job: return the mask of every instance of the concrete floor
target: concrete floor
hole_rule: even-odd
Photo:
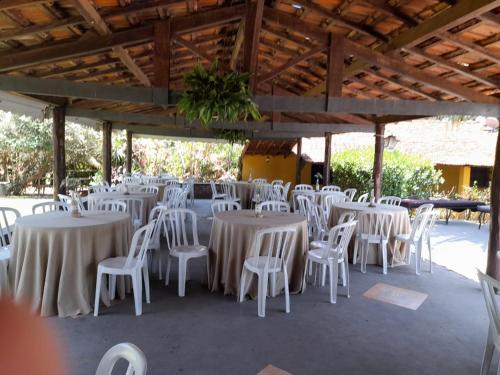
[[[258,374],[268,363],[294,374],[473,374],[479,372],[488,324],[487,316],[478,283],[436,264],[433,275],[425,272],[420,276],[415,276],[413,266],[390,269],[388,275],[382,276],[380,267],[370,265],[366,274],[361,274],[357,265],[351,268],[351,298],[347,299],[342,288],[336,305],[328,304],[328,288],[310,286],[305,294],[291,296],[291,314],[284,314],[284,296],[268,299],[266,319],[256,317],[257,305],[255,301],[247,301],[239,305],[234,297],[209,292],[198,282],[201,269],[199,264],[195,269],[193,280],[188,284],[186,297],[182,299],[176,296],[176,281],[166,288],[161,281],[152,280],[152,304],[143,304],[144,314],[140,318],[134,315],[132,296],[116,302],[109,308],[101,307],[100,317],[85,316],[74,319],[48,318],[48,322],[53,326],[67,350],[67,359],[75,375],[93,374],[102,355],[110,347],[119,342],[133,342],[144,351],[148,359],[148,374]],[[429,294],[427,300],[415,311],[376,301],[362,296],[365,291],[380,282]],[[466,252],[467,240],[488,231],[484,228],[479,232],[474,224],[450,223],[449,227],[439,224],[436,232],[434,258],[439,260],[441,254],[454,250],[459,254]],[[206,203],[197,202],[196,209],[200,214],[200,231],[202,243],[207,243],[211,224]],[[470,257],[480,254],[484,245],[475,242]],[[447,232],[454,245],[445,245]]]

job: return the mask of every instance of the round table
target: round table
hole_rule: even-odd
[[[146,223],[148,219],[150,211],[156,206],[158,200],[156,194],[151,193],[135,192],[130,192],[129,194],[125,194],[122,192],[106,192],[102,193],[96,193],[88,195],[88,201],[89,209],[93,209],[93,208],[99,201],[104,200],[114,199],[119,200],[125,200],[129,198],[137,198],[143,200],[143,223]]]
[[[255,234],[258,229],[286,226],[292,226],[297,228],[295,245],[291,252],[287,266],[291,293],[300,293],[302,286],[302,280],[305,261],[305,254],[308,249],[308,241],[307,222],[305,217],[295,214],[266,211],[263,218],[257,218],[253,210],[239,210],[222,212],[215,214],[213,222],[209,246],[209,288],[213,291],[223,290],[225,294],[237,295],[239,291],[240,278],[245,259],[250,253]],[[257,279],[253,278],[245,293],[255,299],[257,295]],[[279,275],[278,280],[278,290],[283,289],[283,275]]]
[[[12,242],[12,254],[9,266],[9,278],[15,299],[26,303],[43,316],[57,315],[63,317],[89,313],[93,308],[97,267],[98,263],[104,259],[117,256],[127,256],[132,234],[130,216],[124,213],[98,211],[86,212],[79,218],[74,218],[67,212],[60,211],[28,216],[17,219]],[[117,285],[120,298],[124,297],[124,285],[123,280]],[[103,292],[105,303],[109,302]]]
[[[328,223],[329,227],[336,225],[341,214],[347,211],[353,211],[357,213],[372,210],[379,212],[389,213],[393,216],[392,224],[389,235],[388,248],[388,263],[394,266],[403,264],[408,249],[406,245],[400,243],[396,244],[395,236],[398,234],[408,234],[411,230],[411,225],[408,210],[404,207],[394,205],[380,204],[376,204],[375,207],[369,207],[369,202],[345,202],[343,203],[334,203],[331,208]],[[369,248],[367,264],[377,264],[382,265],[382,258],[380,253],[376,251],[376,247],[373,245]],[[368,223],[358,222],[357,232],[362,232]],[[350,255],[352,255],[354,240],[354,235],[350,248]]]
[[[231,183],[235,185],[236,195],[240,200],[241,207],[244,209],[248,209],[252,207],[251,206],[254,190],[254,184],[249,182],[243,181],[236,181]]]

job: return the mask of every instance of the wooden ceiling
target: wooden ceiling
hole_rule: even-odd
[[[346,41],[341,96],[361,99],[474,101],[483,102],[500,97],[500,0],[266,0],[261,11],[262,23],[251,19],[244,25],[248,8],[259,3],[237,0],[0,0],[0,73],[114,85],[165,86],[174,91],[183,91],[183,74],[191,70],[196,63],[206,64],[216,58],[229,69],[246,70],[254,64],[255,94],[269,95],[277,92],[281,95],[322,95],[326,89],[328,54],[328,33],[344,36]],[[279,121],[368,124],[398,120],[396,116],[378,119],[371,115],[282,113]],[[173,115],[176,109],[152,105],[83,99],[71,99],[70,106],[88,109],[102,109],[126,112]],[[165,46],[154,42],[155,29],[168,20],[173,37],[171,45]],[[155,51],[170,50],[169,64],[155,66]],[[254,48],[253,61],[245,62],[245,48]],[[169,69],[168,79],[162,79],[162,69]]]

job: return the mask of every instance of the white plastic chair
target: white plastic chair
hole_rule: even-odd
[[[286,202],[281,201],[277,200],[273,200],[271,201],[266,201],[261,203],[260,205],[262,210],[270,211],[283,212],[290,212],[290,207],[288,203]]]
[[[49,202],[44,202],[36,204],[32,206],[32,210],[33,214],[45,213],[49,212],[60,211],[67,211],[70,209],[69,208],[65,203],[57,201],[53,201]]]
[[[439,219],[439,215],[436,211],[432,211],[428,214],[430,215],[427,221],[427,225],[425,227],[423,235],[424,239],[423,242],[426,242],[428,247],[429,255],[429,272],[432,273],[432,253],[431,238],[431,234],[435,225],[436,221]]]
[[[249,257],[246,258],[243,267],[240,281],[239,302],[243,302],[245,296],[246,284],[246,279],[251,277],[251,273],[256,273],[258,277],[258,317],[265,317],[265,306],[268,288],[268,282],[269,274],[272,274],[271,279],[271,294],[274,298],[277,292],[276,287],[276,279],[277,273],[283,273],[284,277],[285,301],[285,307],[286,313],[290,313],[289,283],[287,265],[290,254],[296,240],[296,228],[290,227],[259,229],[255,235]]]
[[[170,179],[166,181],[165,180],[166,187],[172,187],[181,188],[181,184],[178,180],[174,178],[175,179]]]
[[[266,184],[267,182],[268,181],[264,178],[257,178],[252,180],[252,183],[257,185],[260,184]]]
[[[170,208],[174,207],[173,206],[173,202],[177,201],[179,195],[182,194],[183,189],[176,187],[171,187],[167,186],[164,190],[162,201],[157,204],[159,204],[164,205]]]
[[[353,188],[349,188],[344,190],[344,194],[348,197],[349,201],[353,201],[355,196],[357,192],[357,189]]]
[[[148,185],[146,186],[142,186],[139,190],[140,192],[147,193],[151,193],[157,195],[159,190],[159,189],[157,186],[153,185]]]
[[[217,190],[217,186],[215,182],[212,180],[211,179],[210,183],[212,195],[212,204],[215,200],[220,199],[225,199],[223,200],[230,198],[224,192],[220,192]]]
[[[11,252],[12,236],[15,226],[15,221],[21,216],[19,212],[15,209],[7,207],[0,207],[0,251],[2,251],[2,257],[4,260],[10,258]]]
[[[390,213],[378,211],[373,211],[365,212],[367,211],[359,213],[358,217],[358,221],[364,230],[360,230],[358,238],[361,244],[361,272],[366,274],[366,267],[369,248],[370,244],[378,245],[382,253],[383,269],[383,274],[387,274],[387,243],[389,239],[389,235],[393,217]],[[357,256],[357,249],[355,248],[354,256]]]
[[[357,221],[350,221],[345,223],[334,226],[329,232],[327,245],[311,250],[307,253],[303,279],[303,291],[305,291],[307,275],[308,264],[316,263],[329,268],[330,274],[330,303],[336,303],[337,289],[339,270],[340,265],[343,278],[343,285],[347,287],[347,297],[350,298],[349,285],[348,252],[348,246],[356,226]],[[325,269],[322,275],[326,275]],[[322,282],[324,286],[324,279]]]
[[[89,192],[89,194],[98,193],[109,192],[110,190],[109,186],[104,185],[100,184],[95,184],[97,185],[91,185],[88,190]]]
[[[126,213],[127,211],[127,204],[121,200],[105,199],[95,202],[93,209],[97,210],[106,211],[121,212]]]
[[[369,194],[367,193],[365,193],[359,196],[357,201],[361,203],[367,202],[369,198]]]
[[[127,213],[131,216],[132,223],[134,227],[134,231],[137,230],[144,225],[144,201],[139,198],[134,198],[128,197],[119,199],[126,204],[127,209]]]
[[[194,190],[195,178],[193,177],[189,177],[184,183],[187,187],[189,192],[188,194],[188,198],[190,201],[192,207],[194,204],[195,197],[194,194]]]
[[[335,192],[331,191],[327,195],[323,197],[322,202],[322,210],[324,215],[327,222],[329,221],[329,217],[332,209],[332,206],[337,203],[341,203],[348,202],[349,200],[348,196],[345,194],[341,192]]]
[[[127,257],[117,257],[109,258],[99,262],[98,266],[96,284],[94,312],[94,316],[98,316],[98,311],[100,299],[102,276],[106,274],[109,275],[109,293],[110,301],[114,299],[116,287],[116,275],[131,276],[134,296],[135,312],[137,316],[142,315],[142,277],[144,277],[147,303],[150,303],[149,274],[145,260],[146,254],[156,221],[154,221],[136,231],[133,236],[129,253]]]
[[[313,189],[312,185],[306,184],[297,184],[294,190],[297,191],[302,191],[306,190],[309,191],[313,191]]]
[[[405,243],[408,247],[405,260],[406,264],[410,264],[411,260],[411,252],[413,246],[415,249],[415,270],[417,275],[420,275],[421,264],[422,260],[422,250],[424,238],[424,234],[427,223],[430,217],[430,212],[425,213],[421,213],[417,215],[412,223],[412,225],[410,234],[400,234],[396,235],[395,239],[400,242]]]
[[[140,183],[140,179],[135,178],[137,177],[128,176],[123,178],[123,183],[126,184],[136,184]]]
[[[497,295],[496,290],[500,290],[500,282],[485,274],[478,270],[478,278],[482,289],[482,293],[484,298],[489,319],[489,325],[487,338],[483,358],[480,375],[485,375],[489,374],[492,360],[495,349],[500,349],[500,311],[497,302]],[[500,373],[500,363],[497,369],[497,375]]]
[[[287,182],[284,186],[283,188],[282,195],[282,199],[283,201],[287,201],[288,199],[288,195],[291,184],[291,182]]]
[[[225,194],[227,198],[225,199],[229,199],[238,202],[241,200],[237,197],[236,191],[236,187],[233,182],[230,182],[226,181],[219,184],[221,185],[223,194]]]
[[[284,192],[284,186],[280,184],[275,184],[271,186],[273,187],[272,200],[279,201],[286,201],[286,200]]]
[[[258,204],[263,202],[264,201],[273,200],[273,194],[274,190],[272,185],[267,183],[263,183],[255,185],[253,194],[252,203],[254,204]]]
[[[417,208],[415,212],[415,217],[422,213],[427,213],[432,212],[434,205],[429,203],[430,204],[423,204],[418,207]]]
[[[341,192],[341,188],[339,186],[333,185],[328,185],[326,186],[325,186],[320,190],[323,191],[340,192]]]
[[[212,215],[215,216],[215,214],[220,212],[227,211],[237,210],[241,210],[241,206],[238,202],[231,200],[218,200],[211,204]]]
[[[95,375],[112,375],[114,367],[118,361],[118,360],[123,359],[129,363],[126,374],[129,375],[146,375],[147,369],[147,360],[145,354],[136,345],[129,343],[121,343],[112,347],[105,353],[100,362],[96,371]]]
[[[276,179],[272,181],[271,184],[272,185],[283,185],[284,181],[280,179]]]
[[[167,207],[163,206],[156,206],[150,211],[148,223],[156,222],[155,224],[147,250],[153,250],[152,256],[153,260],[155,254],[157,256],[158,272],[158,277],[161,281],[163,276],[162,271],[162,262],[161,240],[161,236],[162,230],[166,227],[165,218]]]
[[[398,206],[401,204],[401,198],[394,196],[384,196],[379,199],[378,203],[381,204],[395,205]]]
[[[187,209],[179,208],[181,209],[169,209],[165,215],[165,219],[170,235],[167,235],[167,240],[169,252],[166,275],[165,285],[169,285],[170,274],[171,258],[178,258],[179,265],[178,290],[178,294],[181,298],[185,296],[185,286],[188,263],[190,259],[202,257],[206,257],[207,277],[208,280],[208,251],[207,247],[199,244],[197,228],[197,217],[194,211]],[[191,221],[191,225],[192,241],[188,239],[187,225],[186,221]]]
[[[59,201],[63,202],[68,208],[71,207],[72,199],[70,196],[62,194],[58,194]],[[79,197],[78,200],[78,206],[81,212],[85,210],[84,204],[87,200],[89,198],[85,197]]]
[[[312,203],[315,202],[315,195],[314,191],[310,190],[304,190],[298,191],[294,190],[292,194],[292,199],[293,211],[295,212],[300,211],[299,203],[298,199],[300,196],[304,196],[308,198]]]

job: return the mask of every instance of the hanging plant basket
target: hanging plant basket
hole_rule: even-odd
[[[231,72],[224,74],[219,71],[217,59],[206,69],[201,65],[196,65],[193,71],[185,75],[184,79],[186,88],[182,96],[177,105],[179,112],[184,115],[188,122],[199,120],[202,125],[206,127],[210,126],[214,121],[233,123],[239,121],[246,121],[249,117],[254,120],[259,120],[261,117],[257,105],[253,100],[248,88],[248,84],[250,76],[248,73]]]

